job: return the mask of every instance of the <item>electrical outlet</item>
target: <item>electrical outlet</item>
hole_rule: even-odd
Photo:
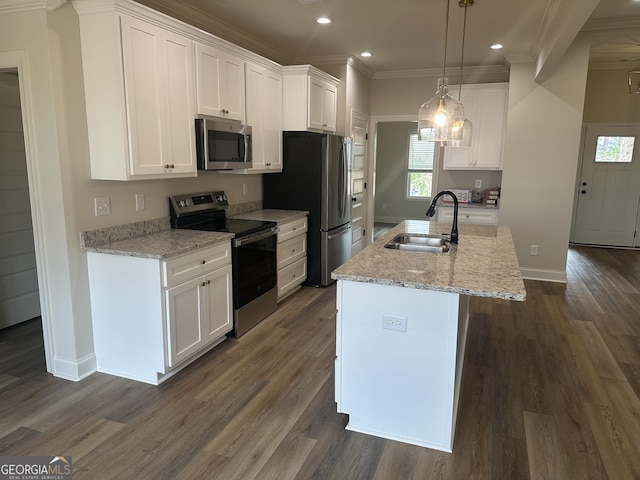
[[[246,183],[243,183],[243,196],[246,196],[248,193],[248,188]]]
[[[145,209],[145,201],[144,194],[135,194],[135,205],[136,211],[141,211]]]
[[[533,256],[537,256],[538,254],[538,245],[530,245],[530,255]]]
[[[387,204],[385,203],[382,204],[382,209],[385,210],[387,209]]]
[[[110,202],[109,197],[94,197],[94,208],[95,216],[110,215]]]
[[[407,317],[401,317],[389,315],[383,315],[383,321],[382,328],[384,329],[398,331],[407,332]]]
[[[475,182],[475,188],[478,189],[482,188],[482,180],[480,179],[476,179]]]

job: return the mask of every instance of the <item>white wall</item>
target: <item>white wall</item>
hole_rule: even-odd
[[[587,123],[594,122],[640,122],[640,94],[628,94],[628,71],[630,69],[592,70],[588,72],[583,121]]]
[[[86,230],[168,216],[168,195],[180,193],[221,189],[227,192],[231,204],[262,200],[261,176],[257,175],[244,176],[213,173],[193,179],[180,179],[127,182],[95,181],[90,179],[78,18],[71,4],[67,3],[52,13],[43,9],[0,14],[0,67],[7,66],[23,51],[26,60],[24,80],[31,80],[26,95],[31,94],[29,121],[32,125],[31,137],[34,147],[29,156],[33,165],[29,173],[33,200],[34,220],[44,240],[36,251],[43,268],[38,270],[42,299],[48,310],[42,310],[45,338],[48,345],[47,367],[50,372],[65,378],[78,379],[90,373],[95,366],[86,262],[86,254],[80,250],[79,233]],[[110,196],[112,215],[97,217],[93,216],[93,200],[94,196]],[[134,196],[137,192],[145,194],[146,210],[135,212]],[[243,196],[243,184],[247,184],[248,194]]]
[[[508,117],[500,212],[500,222],[511,228],[521,269],[525,277],[547,280],[566,281],[566,259],[569,240],[586,83],[589,52],[589,42],[578,38],[565,53],[560,66],[542,84],[534,83],[535,63],[511,64]],[[531,256],[529,252],[531,244],[539,245],[538,256]]]

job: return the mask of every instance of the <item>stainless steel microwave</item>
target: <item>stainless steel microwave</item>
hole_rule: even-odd
[[[220,170],[252,168],[252,127],[235,122],[218,119],[201,117],[195,120],[197,165],[199,170]]]

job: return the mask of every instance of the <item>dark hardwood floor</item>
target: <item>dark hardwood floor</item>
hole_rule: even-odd
[[[604,479],[615,480],[640,479],[640,251],[570,248],[567,285],[528,281],[526,303],[474,298],[454,448],[451,454],[345,431],[346,416],[335,413],[333,365],[335,354],[335,288],[304,288],[282,303],[277,312],[239,340],[228,340],[158,388],[97,373],[78,383],[58,379],[45,372],[40,322],[34,321],[0,332],[0,455],[72,455],[75,479],[417,479]]]

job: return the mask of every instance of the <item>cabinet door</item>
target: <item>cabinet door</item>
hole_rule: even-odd
[[[485,86],[463,86],[461,100],[464,106],[465,115],[473,124],[472,147],[445,147],[444,169],[460,169],[471,170],[475,169],[498,170],[502,168],[502,160],[506,119],[508,85],[489,85]],[[452,91],[457,91],[457,87],[452,87]]]
[[[242,61],[223,52],[213,47],[201,44],[196,44],[196,91],[197,105],[196,109],[198,114],[220,117],[244,121],[244,66]]]
[[[507,101],[506,94],[506,89],[494,89],[487,91],[478,98],[477,112],[478,122],[481,129],[482,137],[478,139],[478,144],[474,161],[474,166],[479,168],[498,169],[502,167],[502,158],[503,152],[506,106]]]
[[[224,111],[223,113],[225,118],[237,120],[244,122],[245,116],[245,96],[244,73],[244,62],[238,58],[226,55],[222,57],[222,64],[220,81],[221,93],[221,105]]]
[[[168,173],[196,173],[195,137],[194,124],[195,113],[193,89],[193,45],[191,41],[179,35],[167,32],[163,44],[163,50],[165,87],[164,91],[165,111],[165,143]]]
[[[324,125],[323,116],[325,83],[313,77],[309,77],[308,108],[308,127],[313,129],[324,130]]]
[[[163,129],[162,120],[164,116],[162,96],[162,51],[163,33],[159,28],[134,18],[122,17],[122,40],[125,88],[128,116],[129,157],[130,175],[163,174],[168,161],[163,150]]]
[[[264,116],[265,128],[264,132],[265,138],[264,152],[268,169],[278,171],[282,171],[282,136],[283,114],[283,98],[282,75],[268,70],[266,80],[266,100]]]
[[[220,52],[210,47],[197,43],[195,48],[196,54],[196,106],[197,114],[213,116],[220,116],[222,108],[220,94],[220,70],[221,56]]]
[[[248,63],[245,65],[246,89],[246,121],[252,128],[253,168],[246,170],[248,173],[267,170],[282,171],[281,148],[282,126],[282,76],[263,67]]]
[[[334,85],[325,84],[325,87],[323,91],[323,107],[322,111],[323,119],[323,130],[334,132],[336,131],[337,115],[337,89]]]
[[[205,317],[202,323],[204,329],[202,333],[205,344],[216,340],[232,330],[233,326],[232,307],[232,276],[231,265],[217,270],[204,276],[202,281],[205,285],[205,299],[206,306],[203,311]]]
[[[464,108],[465,117],[471,121],[473,129],[472,136],[472,145],[467,147],[444,147],[444,169],[472,169],[474,160],[474,152],[477,148],[478,138],[480,135],[479,125],[477,123],[477,104],[478,98],[475,91],[462,91],[460,98]]]
[[[265,88],[267,75],[267,71],[262,67],[247,63],[246,68],[246,123],[252,127],[252,138],[253,170],[263,170],[266,166],[266,133],[267,127],[265,124],[264,113],[266,109],[267,98]]]
[[[203,339],[202,310],[204,305],[203,298],[204,289],[202,285],[203,281],[201,277],[166,290],[166,308],[169,352],[168,359],[169,366],[173,367],[190,356],[202,347],[204,343]]]

